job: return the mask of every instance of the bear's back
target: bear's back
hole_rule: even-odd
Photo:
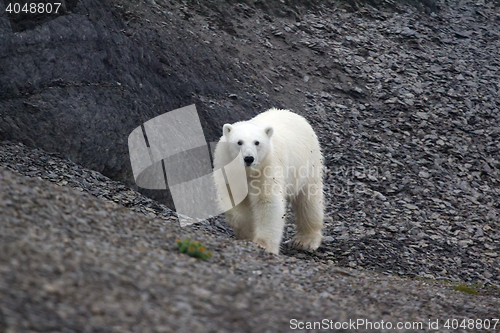
[[[304,117],[301,116],[288,110],[278,109],[273,108],[260,114],[250,120],[250,121],[263,127],[270,126],[274,127],[273,143],[284,144],[290,149],[301,149],[299,148],[319,150],[319,144],[317,136],[311,126]]]
[[[274,132],[271,138],[273,146],[272,156],[271,160],[267,159],[266,163],[274,164],[279,163],[284,169],[289,171],[285,173],[285,182],[300,186],[311,181],[309,179],[314,179],[318,181],[322,179],[323,159],[318,139],[313,129],[304,117],[287,110],[271,109],[258,115],[249,121],[263,127],[270,126],[274,127]],[[299,175],[299,170],[306,171]]]

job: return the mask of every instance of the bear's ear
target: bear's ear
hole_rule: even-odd
[[[229,124],[225,124],[223,127],[223,135],[226,137],[228,137],[230,133],[233,129],[233,126]]]
[[[273,127],[269,126],[267,127],[266,127],[264,131],[265,131],[266,134],[270,139],[272,135],[273,135],[274,131]]]

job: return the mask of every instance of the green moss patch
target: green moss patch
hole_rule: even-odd
[[[454,288],[453,289],[453,290],[460,291],[464,293],[467,293],[472,295],[476,295],[480,294],[474,289],[464,284],[460,284],[462,285],[452,287]]]
[[[199,259],[204,260],[208,259],[212,257],[212,253],[206,250],[206,247],[200,242],[193,241],[188,238],[187,238],[183,240],[178,239],[177,244],[179,252],[188,254],[188,255]]]

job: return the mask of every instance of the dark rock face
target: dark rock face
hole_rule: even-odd
[[[6,16],[4,4],[0,4],[0,116],[0,139],[18,141],[33,146],[60,153],[68,159],[134,186],[128,154],[127,137],[132,130],[153,117],[196,102],[207,140],[215,141],[224,122],[247,118],[259,112],[253,105],[227,96],[231,93],[251,92],[252,88],[242,86],[243,79],[229,59],[215,47],[196,40],[177,18],[170,19],[167,12],[164,24],[169,25],[169,29],[159,29],[156,22],[145,26],[146,20],[137,18],[141,11],[129,11],[130,2],[96,1],[80,1],[73,9],[69,6],[66,14],[21,32],[12,32],[21,29]]]

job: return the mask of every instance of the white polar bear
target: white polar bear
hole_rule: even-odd
[[[291,242],[292,246],[307,250],[316,250],[321,243],[324,211],[323,178],[323,159],[317,137],[309,123],[301,116],[286,110],[281,110],[273,108],[256,116],[252,120],[223,125],[223,135],[216,147],[214,155],[214,170],[220,169],[239,156],[246,171],[248,194],[242,202],[226,212],[226,220],[234,229],[236,236],[241,239],[247,239],[262,246],[269,252],[278,254],[284,226],[284,218],[287,200],[292,204],[296,220],[297,233]],[[232,193],[227,185],[227,179],[235,178],[228,174],[223,178],[219,172],[215,179],[219,202],[226,200],[222,196]]]

